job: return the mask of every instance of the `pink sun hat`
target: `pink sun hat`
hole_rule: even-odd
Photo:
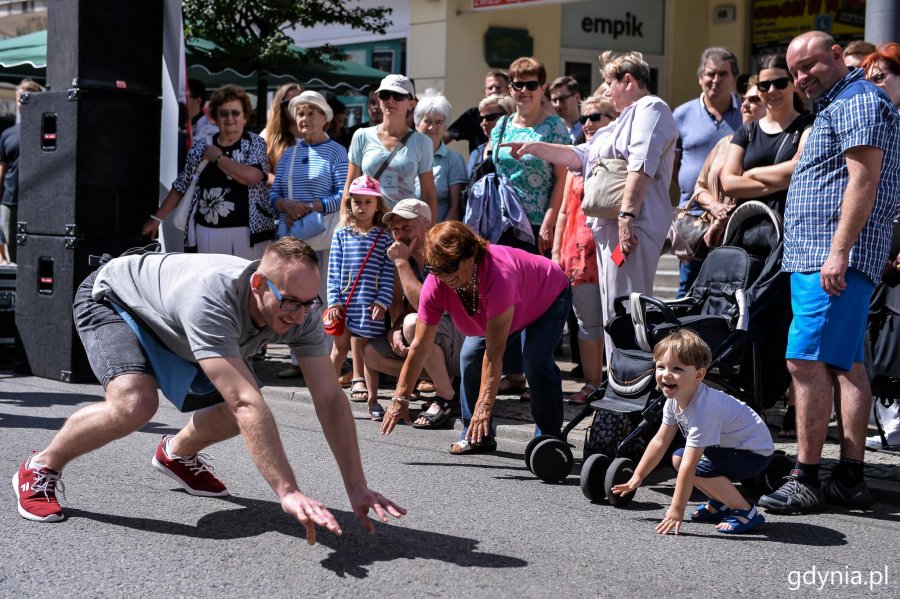
[[[382,196],[380,183],[376,180],[366,175],[364,175],[357,178],[352,181],[349,190],[350,195],[354,194],[374,196]]]

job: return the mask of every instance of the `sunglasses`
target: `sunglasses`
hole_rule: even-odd
[[[743,100],[744,102],[748,102],[752,104],[758,104],[762,103],[762,99],[758,96],[757,95],[753,95],[751,96],[744,96]]]
[[[493,122],[501,117],[507,114],[498,112],[496,113],[491,113],[479,116],[481,121]]]
[[[518,91],[522,91],[525,89],[532,92],[537,90],[541,87],[541,83],[539,81],[534,80],[530,81],[513,81],[509,84],[514,90]]]
[[[873,84],[879,85],[883,83],[889,73],[881,72],[876,74],[875,74],[868,78],[870,82],[875,83]]]
[[[408,94],[385,90],[381,90],[383,91],[378,92],[378,98],[382,101],[386,101],[390,99],[399,102],[411,99]]]
[[[615,120],[615,116],[605,113],[592,113],[588,115],[583,115],[579,117],[579,121],[583,126],[587,121],[596,122],[600,121],[604,117],[605,117],[611,120]]]
[[[217,117],[221,119],[232,117],[230,118],[237,118],[243,115],[243,111],[239,110],[223,110],[219,109],[221,110],[217,110]]]
[[[318,296],[310,300],[304,301],[290,299],[286,299],[280,294],[271,281],[266,279],[267,284],[275,296],[280,302],[280,309],[284,311],[291,312],[299,311],[301,308],[305,308],[309,312],[315,311],[323,305],[323,301]]]
[[[768,92],[772,86],[779,90],[784,90],[792,80],[788,77],[783,77],[770,80],[760,81],[756,84],[760,92]]]
[[[427,264],[424,267],[427,272],[438,277],[441,274],[453,274],[459,270],[462,259],[459,259],[455,261],[441,266],[435,266]]]

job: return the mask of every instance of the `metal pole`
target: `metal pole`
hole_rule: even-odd
[[[890,41],[900,42],[900,3],[896,0],[866,0],[865,40],[876,45]]]

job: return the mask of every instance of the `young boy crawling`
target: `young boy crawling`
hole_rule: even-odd
[[[774,449],[771,434],[759,416],[744,403],[721,391],[709,388],[702,382],[711,361],[711,352],[706,343],[691,331],[680,330],[658,343],[654,350],[657,384],[666,398],[661,426],[645,452],[630,481],[612,487],[612,492],[619,495],[633,492],[660,461],[679,429],[686,439],[686,447],[675,451],[672,457],[674,467],[678,472],[675,490],[671,505],[664,518],[655,528],[658,534],[679,533],[686,505],[695,485],[710,499],[695,509],[689,518],[694,522],[715,523],[719,532],[728,534],[743,533],[764,524],[764,518],[755,506],[749,504],[732,482],[752,477],[761,472],[769,465]]]

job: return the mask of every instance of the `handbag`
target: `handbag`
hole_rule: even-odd
[[[694,260],[702,260],[709,253],[709,248],[703,239],[712,224],[709,212],[704,211],[701,216],[695,216],[690,212],[696,201],[694,197],[684,207],[678,209],[678,213],[671,224],[667,237],[666,245],[670,245],[669,251],[683,262],[688,263]]]
[[[618,158],[600,158],[593,168],[590,177],[586,177],[582,205],[582,210],[586,216],[600,218],[613,219],[617,218],[623,201],[625,186],[628,173],[626,160]]]
[[[322,317],[324,330],[326,334],[338,337],[343,335],[346,327],[345,322],[345,317],[334,320],[328,319],[328,310],[325,310]],[[344,312],[346,312],[362,273],[384,230],[380,228],[375,239],[371,246],[362,263],[344,305]]]
[[[330,225],[332,232],[337,221],[331,216],[337,216],[339,212],[328,215],[313,210],[300,219],[294,220],[289,228],[284,220],[279,221],[278,236],[282,237],[290,235],[300,240],[308,240],[327,231]],[[295,146],[287,177],[287,198],[293,200],[294,196],[293,189],[293,179],[294,169],[297,162],[298,154]],[[304,203],[311,204],[314,200],[307,201],[303,199]]]

